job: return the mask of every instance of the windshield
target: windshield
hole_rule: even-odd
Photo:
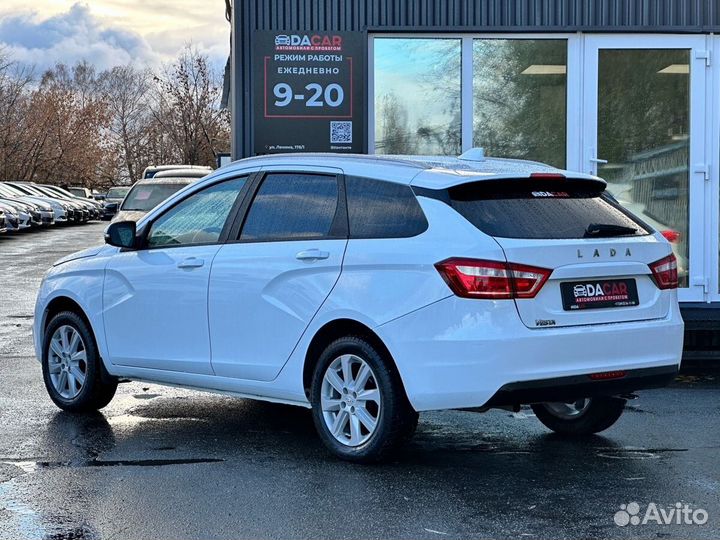
[[[134,186],[127,195],[122,205],[121,210],[126,211],[149,211],[187,184],[162,183],[164,184],[143,184],[141,183]]]
[[[109,198],[120,199],[125,197],[128,192],[130,188],[126,187],[115,187],[117,188],[112,188],[108,190],[106,197]]]

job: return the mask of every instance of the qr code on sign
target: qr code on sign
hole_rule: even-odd
[[[352,143],[352,121],[330,121],[330,143],[335,144]]]

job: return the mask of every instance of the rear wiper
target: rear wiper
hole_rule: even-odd
[[[611,224],[598,224],[594,223],[588,225],[585,231],[584,237],[608,237],[628,235],[637,232],[637,228]]]

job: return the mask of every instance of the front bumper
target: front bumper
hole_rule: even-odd
[[[6,222],[6,227],[8,231],[16,231],[20,230],[20,223],[18,218],[14,216],[6,216],[5,220]]]
[[[585,377],[589,374],[621,370],[628,371],[652,368],[677,369],[680,363],[683,339],[683,324],[676,301],[665,319],[557,328],[529,329],[520,320],[513,302],[476,300],[450,297],[381,326],[375,329],[395,360],[411,404],[417,411],[490,406],[494,397],[504,388],[516,389],[534,381],[550,381],[568,377]],[[602,381],[591,381],[599,386]],[[548,396],[557,396],[549,391]]]

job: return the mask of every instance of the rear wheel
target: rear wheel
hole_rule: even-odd
[[[322,354],[315,367],[311,391],[314,423],[321,439],[328,449],[338,457],[352,462],[374,462],[384,459],[409,439],[413,434],[417,425],[418,415],[412,408],[407,399],[398,373],[389,359],[385,359],[379,351],[364,339],[357,337],[343,337],[331,343]]]
[[[54,316],[47,327],[44,338],[42,363],[44,382],[49,395],[55,404],[61,409],[72,412],[84,412],[97,410],[104,407],[113,399],[117,386],[117,381],[103,374],[103,368],[91,330],[82,318],[73,312],[65,311]]]
[[[547,427],[557,433],[568,435],[587,435],[601,432],[613,425],[620,417],[624,410],[625,400],[611,397],[596,397],[592,398],[583,398],[570,403],[560,402],[553,402],[533,404],[532,408],[537,418]]]

